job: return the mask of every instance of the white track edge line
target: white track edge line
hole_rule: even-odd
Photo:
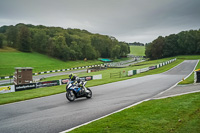
[[[122,111],[126,109],[134,106],[144,102],[147,101],[152,100],[157,98],[149,98],[144,100],[143,100],[136,103],[128,106],[119,110],[113,112],[98,118],[82,124],[66,130],[64,131],[59,132],[61,133],[65,133],[73,130],[83,126],[86,125],[87,125],[93,122],[101,119],[111,115]],[[175,87],[181,80],[174,85],[168,89],[156,95],[156,96],[165,92],[168,90],[169,90]],[[189,75],[191,75],[191,74],[195,69],[199,61],[199,59],[195,66],[193,70]],[[174,67],[176,67],[183,63],[184,62],[181,63],[176,66]]]
[[[146,101],[147,101],[151,100],[149,98],[144,100],[143,100],[133,104],[121,109],[108,114],[98,118],[90,121],[82,124],[69,129],[61,132],[59,133],[65,133],[71,131],[75,129],[83,126],[89,124],[93,122],[101,119],[111,115],[122,111],[126,109],[134,106]]]
[[[64,133],[69,132],[73,130],[83,126],[86,125],[87,125],[93,122],[101,119],[111,115],[122,111],[126,109],[137,105],[142,103],[146,101],[155,100],[163,99],[172,97],[179,96],[187,94],[195,93],[200,92],[200,90],[196,90],[198,91],[194,91],[183,93],[172,95],[162,97],[156,98],[152,98],[146,99],[131,105],[124,108],[108,114],[96,119],[90,121],[77,126],[61,132],[59,133]]]
[[[192,91],[178,94],[166,96],[155,98],[150,99],[152,100],[163,99],[177,96],[188,94],[199,92],[200,92],[200,90],[196,90],[198,91]]]
[[[174,67],[164,72],[158,74],[162,74],[166,73],[171,70],[177,67],[182,64],[185,60],[183,61]],[[175,61],[174,60],[174,62],[175,62]],[[173,63],[173,62],[172,61],[172,63]]]
[[[198,60],[193,70],[189,75],[184,78],[184,81],[186,79],[193,73],[197,66],[199,62],[199,60]]]
[[[160,94],[155,95],[155,97],[164,93],[167,91],[171,90],[172,89],[176,86],[177,86],[178,83],[182,81],[181,79],[180,81],[179,81],[171,87],[169,89],[163,90],[165,91],[158,93]],[[184,78],[185,79],[189,77],[193,72],[196,68],[196,67],[198,64],[199,60],[198,60],[194,68],[191,73]],[[174,68],[178,66],[183,63],[183,62],[178,65],[174,67]],[[173,68],[172,67],[172,69],[173,69]],[[171,69],[170,68],[170,70],[171,70]]]

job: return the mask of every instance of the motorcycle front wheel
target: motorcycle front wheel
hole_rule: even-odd
[[[89,91],[86,95],[86,99],[87,97],[88,99],[92,97],[92,91],[88,88],[86,89]]]
[[[75,95],[73,91],[71,90],[69,91],[67,91],[66,96],[66,98],[70,101],[74,101],[75,99]]]

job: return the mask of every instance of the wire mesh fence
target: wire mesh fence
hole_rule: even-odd
[[[119,78],[126,77],[127,76],[127,72],[125,71],[119,71],[121,72],[111,73],[110,74],[110,78]]]

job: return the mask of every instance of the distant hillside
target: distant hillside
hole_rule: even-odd
[[[90,61],[92,60],[84,61],[69,61],[65,62],[54,58],[49,57],[45,55],[33,52],[32,53],[22,52],[17,51],[11,48],[7,48],[5,49],[0,49],[0,63],[0,76],[6,76],[13,75],[14,71],[15,71],[14,68],[17,67],[31,67],[35,68],[32,70],[35,72],[40,72],[45,71],[62,69],[71,68],[82,66],[85,66],[97,64],[101,64],[103,62],[97,61]]]
[[[145,56],[145,47],[143,46],[130,46],[130,54],[132,54],[136,56]]]
[[[100,57],[105,58],[118,58],[121,56],[126,56],[130,51],[129,45],[123,42],[119,42],[116,38],[110,36],[97,34],[93,34],[85,30],[75,29],[64,29],[60,27],[48,27],[41,25],[36,26],[29,24],[25,24],[21,23],[14,26],[4,26],[0,27],[0,48],[6,45],[17,49],[24,52],[36,52],[60,59],[64,61],[71,60],[83,60],[84,58],[91,59],[96,59]]]

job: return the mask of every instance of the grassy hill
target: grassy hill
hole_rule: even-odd
[[[138,56],[145,56],[145,46],[130,46],[130,54],[132,54]]]
[[[6,76],[13,75],[14,71],[15,71],[14,68],[17,67],[34,67],[33,72],[39,72],[53,70],[70,68],[75,67],[90,65],[95,64],[99,64],[103,62],[97,61],[90,61],[92,60],[84,61],[69,61],[65,62],[54,58],[48,57],[48,56],[37,53],[28,53],[20,52],[11,48],[6,48],[4,49],[0,49],[0,64],[1,62],[0,69],[0,76]]]

